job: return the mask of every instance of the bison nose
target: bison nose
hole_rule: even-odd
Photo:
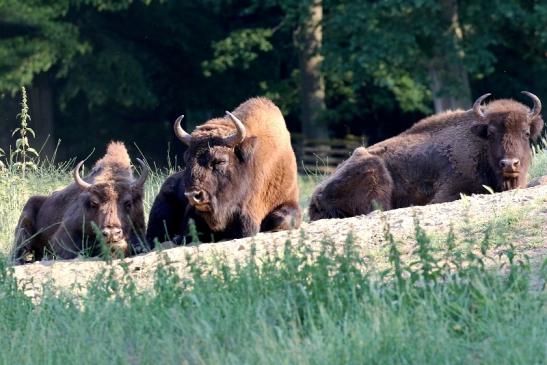
[[[513,159],[504,159],[500,160],[500,167],[502,167],[504,169],[510,169],[515,170],[519,168],[520,164],[520,160],[515,158],[511,158]]]
[[[185,196],[189,199],[190,203],[196,204],[200,204],[204,202],[205,200],[205,193],[201,190],[192,190],[194,191],[185,192]]]
[[[105,227],[102,231],[103,234],[106,238],[108,242],[115,242],[120,240],[122,235],[122,229],[119,227]]]

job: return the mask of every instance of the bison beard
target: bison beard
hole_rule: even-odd
[[[486,94],[477,99],[470,111],[449,111],[432,116],[417,123],[408,130],[397,136],[371,146],[367,150],[374,159],[363,153],[355,154],[347,161],[341,164],[333,174],[318,186],[312,197],[309,209],[311,220],[335,217],[342,217],[369,213],[373,208],[371,202],[380,196],[385,209],[452,201],[458,199],[462,193],[467,194],[486,192],[483,186],[489,186],[498,192],[527,186],[526,177],[532,156],[530,141],[537,139],[543,127],[541,115],[541,102],[536,96],[528,92],[522,92],[533,100],[532,110],[522,104],[508,99],[497,100],[485,106],[481,103],[491,94]]]
[[[99,256],[105,248],[115,253],[129,254],[142,251],[141,238],[144,232],[143,189],[149,171],[141,160],[142,174],[138,180],[133,179],[129,156],[123,143],[111,142],[108,147],[106,155],[98,161],[88,177],[84,181],[79,174],[83,161],[78,164],[74,171],[74,183],[63,189],[55,192],[49,196],[34,196],[29,199],[24,208],[17,226],[12,254],[13,261],[24,264],[26,255],[31,254],[34,260],[42,260],[46,249],[58,258],[71,259],[84,251],[91,256]],[[100,242],[104,242],[107,247],[100,247]]]
[[[185,242],[189,232],[189,222],[193,219],[202,242],[251,236],[260,231],[271,231],[288,229],[299,226],[301,220],[298,199],[296,160],[290,142],[290,137],[280,110],[269,100],[264,98],[252,98],[240,105],[233,113],[227,112],[226,117],[213,119],[199,126],[190,135],[180,127],[182,116],[175,121],[175,135],[189,147],[185,154],[185,169],[169,177],[163,184],[151,210],[146,239],[151,246],[155,240],[163,241],[171,240],[177,243]]]

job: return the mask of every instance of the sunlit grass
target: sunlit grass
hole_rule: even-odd
[[[547,175],[547,137],[544,137],[537,146],[534,147],[534,156],[532,164],[529,171],[529,175],[530,179],[542,176]]]
[[[287,243],[283,254],[260,260],[252,256],[235,268],[224,267],[221,260],[206,264],[195,256],[187,268],[192,272],[192,286],[188,285],[165,266],[158,267],[153,288],[138,293],[132,282],[119,283],[106,272],[98,276],[84,295],[47,291],[39,302],[35,304],[18,289],[7,268],[0,264],[0,363],[7,364],[363,364],[541,364],[547,356],[545,341],[547,337],[545,292],[532,289],[528,266],[515,258],[512,247],[503,247],[504,275],[486,268],[482,263],[492,261],[490,249],[476,254],[463,247],[453,250],[455,241],[448,236],[440,249],[433,248],[427,235],[417,227],[413,259],[408,262],[401,258],[397,241],[390,244],[389,267],[381,272],[363,270],[366,265],[350,235],[340,251],[327,241],[323,242],[317,255],[313,255],[298,242]],[[471,246],[489,247],[487,236],[476,242],[466,242]]]

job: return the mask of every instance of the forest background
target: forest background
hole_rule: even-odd
[[[209,118],[222,115],[249,97],[263,95],[270,97],[282,108],[291,132],[309,139],[343,138],[349,135],[359,136],[366,145],[397,134],[427,114],[453,108],[468,108],[477,96],[490,91],[495,98],[511,97],[530,103],[519,91],[527,89],[547,101],[547,2],[537,0],[389,0],[375,1],[353,0],[178,0],[0,0],[0,131],[0,147],[8,152],[13,140],[10,133],[17,127],[21,86],[28,86],[32,127],[36,133],[35,146],[43,146],[41,154],[50,156],[56,151],[58,159],[83,158],[95,149],[101,155],[108,140],[123,140],[136,153],[137,145],[144,155],[162,165],[182,150],[182,144],[174,142],[171,126],[177,115],[185,114],[185,128],[191,129]]]

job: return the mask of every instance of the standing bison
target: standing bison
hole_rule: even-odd
[[[290,136],[279,108],[266,98],[252,98],[224,117],[212,119],[199,126],[190,135],[179,126],[183,116],[175,121],[175,134],[188,148],[184,156],[185,169],[171,176],[164,182],[151,210],[147,232],[147,240],[151,245],[156,239],[160,241],[173,240],[180,244],[189,233],[189,219],[194,220],[201,241],[238,238],[255,235],[258,231],[270,231],[283,230],[299,226],[301,217],[298,199],[296,160],[290,141]]]
[[[90,174],[84,180],[79,173],[83,161],[76,166],[73,174],[74,182],[65,188],[57,191],[48,196],[34,196],[29,199],[24,207],[16,229],[14,246],[12,252],[13,259],[19,263],[23,263],[29,253],[33,255],[35,260],[42,260],[46,248],[58,258],[69,259],[74,258],[83,251],[92,256],[98,256],[103,248],[99,242],[105,243],[108,249],[126,254],[139,250],[141,239],[144,232],[143,189],[149,171],[141,160],[142,174],[138,180],[134,180],[129,156],[123,143],[113,142],[108,146],[106,155],[96,163]],[[98,229],[102,237],[95,236]]]
[[[382,198],[378,203],[386,209],[445,202],[456,200],[460,195],[484,192],[484,185],[498,192],[527,186],[526,176],[532,157],[530,143],[540,135],[544,123],[540,115],[541,105],[539,98],[528,92],[522,92],[533,100],[533,110],[518,102],[506,99],[496,100],[483,107],[482,102],[491,94],[485,94],[477,99],[470,111],[448,111],[423,119],[401,134],[367,148],[370,156],[361,156],[356,164],[358,170],[349,169],[347,163],[341,165],[313,194],[309,209],[311,220],[362,214],[372,211],[370,199]],[[350,180],[353,189],[338,187],[342,182],[347,185]],[[389,203],[384,200],[386,192],[391,192]],[[360,197],[359,208],[355,206],[356,196]],[[328,192],[337,191],[341,193],[335,196]],[[355,160],[353,155],[348,163]]]

